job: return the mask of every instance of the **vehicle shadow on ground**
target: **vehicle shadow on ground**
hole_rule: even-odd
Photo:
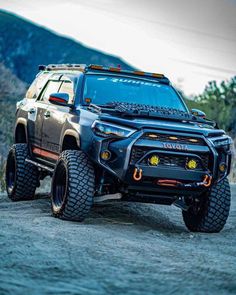
[[[168,231],[178,233],[185,231],[186,233],[186,229],[175,223],[167,214],[160,212],[160,206],[156,205],[138,203],[118,202],[112,202],[114,203],[101,204],[94,206],[90,216],[95,222],[100,219],[110,223],[117,224],[141,226],[146,227],[146,229],[158,230],[159,231],[164,232]],[[165,211],[162,205],[162,211]],[[103,223],[103,221],[100,222]]]
[[[123,225],[139,227],[145,227],[146,230],[156,230],[162,232],[166,232],[179,233],[186,232],[185,227],[178,224],[174,222],[172,218],[168,216],[168,212],[164,213],[159,211],[165,211],[164,206],[153,205],[149,204],[123,202],[119,201],[113,201],[94,205],[89,216],[83,223],[88,224],[94,224],[104,226],[105,224],[114,225]],[[34,206],[40,206],[40,209],[45,213],[50,211],[49,194],[43,194],[39,193],[34,197],[41,202]]]

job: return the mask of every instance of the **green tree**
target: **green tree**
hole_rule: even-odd
[[[198,108],[202,110],[206,113],[208,118],[213,120],[217,122],[220,128],[224,129],[233,136],[236,137],[236,76],[227,81],[223,81],[219,84],[216,83],[216,81],[209,82],[202,94],[196,97],[192,100],[187,100],[187,103],[190,108]]]

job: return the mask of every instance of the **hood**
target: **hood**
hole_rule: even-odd
[[[115,116],[108,114],[101,114],[98,119],[105,121],[137,129],[139,130],[144,129],[155,129],[171,131],[179,131],[189,133],[193,133],[206,136],[207,137],[216,136],[220,136],[226,133],[223,130],[217,129],[210,125],[206,123],[193,122],[179,121],[174,121],[166,119],[167,120],[152,118],[139,118],[141,117],[135,118],[136,117],[128,118],[123,118]]]

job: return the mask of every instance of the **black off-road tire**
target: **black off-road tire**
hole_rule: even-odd
[[[94,169],[92,163],[84,152],[76,150],[65,150],[60,156],[57,162],[52,181],[51,197],[52,203],[52,211],[54,216],[63,219],[74,221],[83,221],[88,215],[93,204],[95,181]]]
[[[39,183],[39,173],[37,167],[25,161],[30,156],[27,144],[23,144],[14,144],[11,148],[8,155],[6,166],[6,172],[5,176],[6,184],[6,189],[9,197],[12,201],[29,200],[34,198],[35,191]]]
[[[210,191],[202,196],[202,202],[197,213],[192,206],[188,211],[183,211],[183,219],[187,228],[191,231],[196,232],[200,232],[213,233],[220,232],[223,228],[227,220],[229,214],[231,197],[230,187],[227,177],[217,184],[213,186]]]

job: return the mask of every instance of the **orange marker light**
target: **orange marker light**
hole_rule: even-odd
[[[89,104],[90,102],[91,104],[91,98],[85,98],[85,102]]]
[[[133,73],[137,75],[145,75],[145,72],[139,71],[134,71]]]
[[[190,142],[197,143],[199,141],[196,139],[189,139]]]
[[[154,134],[148,134],[148,137],[153,138],[158,138],[158,135]]]
[[[109,71],[117,72],[120,72],[122,70],[120,68],[111,67],[110,66]]]
[[[165,76],[163,74],[153,73],[152,72],[152,76],[156,78],[163,78]]]
[[[103,69],[103,66],[99,65],[91,65],[90,68],[93,69]]]

